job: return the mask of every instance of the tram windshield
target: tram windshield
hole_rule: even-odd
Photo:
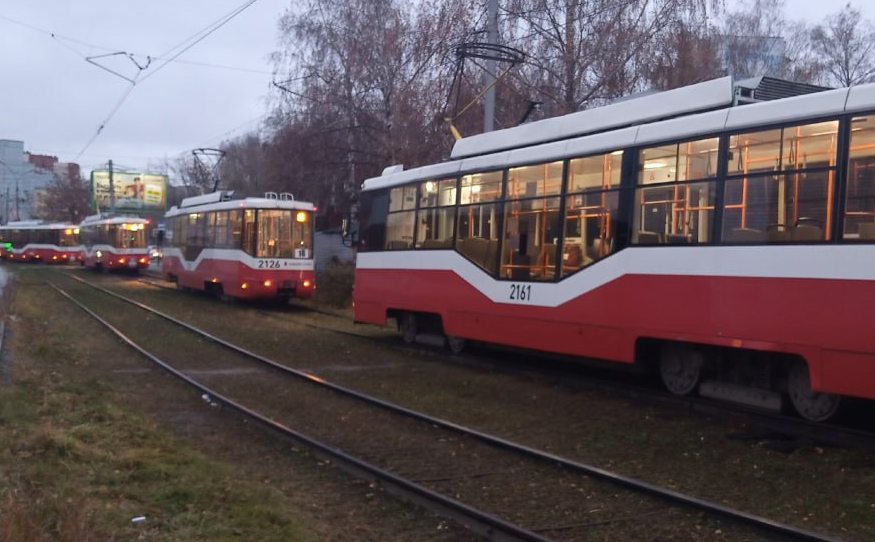
[[[259,258],[312,258],[312,213],[306,211],[292,210],[258,210],[255,256]]]

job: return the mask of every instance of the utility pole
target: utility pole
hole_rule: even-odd
[[[497,67],[497,61],[494,59],[487,59],[486,64],[486,91],[484,105],[484,132],[491,132],[494,128],[495,102],[495,83]],[[487,11],[487,42],[492,45],[498,45],[498,0],[488,0]]]
[[[113,170],[113,163],[111,158],[108,163],[109,183],[110,210],[111,214],[115,214],[115,198],[114,193]]]

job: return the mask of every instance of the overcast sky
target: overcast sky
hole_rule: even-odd
[[[0,0],[0,139],[23,140],[27,151],[81,164],[85,176],[111,159],[115,164],[141,171],[181,155],[190,155],[192,149],[215,147],[222,141],[256,129],[267,110],[267,99],[272,79],[268,55],[277,48],[277,21],[291,0],[258,0],[215,31],[170,63],[155,58],[146,70],[139,71],[136,64],[145,66],[147,56],[169,58],[179,51],[178,47],[248,2],[239,0]],[[839,9],[845,2],[786,0],[788,18],[816,22]],[[92,59],[106,70],[89,63],[86,58],[116,52],[133,53],[133,60],[121,55]],[[130,93],[98,134],[98,130],[128,89]],[[108,69],[132,79],[139,73],[139,82],[134,86]],[[872,8],[864,8],[866,17],[872,19]],[[851,5],[865,6],[856,0]]]

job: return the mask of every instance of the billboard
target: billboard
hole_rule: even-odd
[[[141,211],[162,213],[166,210],[168,177],[162,174],[119,172],[114,171],[112,184],[115,200],[115,210],[119,212],[134,212]],[[109,170],[94,170],[91,174],[91,180],[92,196],[96,212],[103,212],[111,210]]]

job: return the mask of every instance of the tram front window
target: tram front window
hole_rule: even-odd
[[[271,210],[260,210],[258,216],[258,228],[256,257],[263,258],[307,258],[311,256],[312,224],[312,214],[305,211]]]

